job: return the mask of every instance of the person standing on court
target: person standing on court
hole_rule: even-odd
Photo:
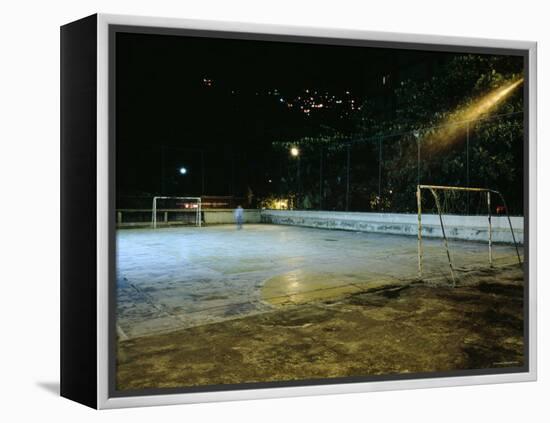
[[[242,229],[243,219],[244,215],[244,211],[240,204],[238,205],[234,212],[234,214],[237,226],[237,229]]]

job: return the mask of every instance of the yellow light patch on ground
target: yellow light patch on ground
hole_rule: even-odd
[[[342,274],[337,274],[313,272],[297,269],[268,279],[264,284],[261,291],[262,300],[272,305],[303,304],[317,301],[340,298],[347,295],[398,283],[396,279],[372,273]]]

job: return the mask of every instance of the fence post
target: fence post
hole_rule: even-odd
[[[201,195],[205,195],[205,167],[204,154],[204,150],[201,150]]]
[[[156,229],[157,225],[156,207],[156,202],[157,198],[155,196],[153,199],[152,216],[152,220],[153,228]]]
[[[470,179],[469,158],[469,150],[470,132],[470,128],[469,121],[467,121],[466,124],[466,179],[466,187],[470,188]],[[467,207],[466,214],[469,215],[470,209],[470,195],[469,191],[466,192],[467,202]]]
[[[416,194],[417,198],[418,222],[418,276],[420,280],[422,277],[422,273],[423,269],[422,268],[423,255],[422,232],[421,209],[421,190],[420,185],[417,185],[417,190]]]
[[[349,211],[349,200],[350,180],[350,143],[348,143],[347,146],[347,167],[346,188],[346,211]]]
[[[320,150],[320,160],[319,169],[320,179],[319,198],[319,210],[322,210],[323,204],[323,148],[321,145]]]
[[[417,145],[417,184],[420,185],[420,171],[421,155],[420,144],[421,146],[420,136],[413,133],[414,136],[415,134]]]
[[[379,159],[378,180],[378,207],[380,212],[382,206],[381,185],[382,165],[382,139],[383,138],[379,137]]]
[[[491,208],[491,194],[489,190],[487,193],[487,197],[488,219],[488,233],[489,255],[489,262],[491,268],[493,266],[492,253],[492,229]]]

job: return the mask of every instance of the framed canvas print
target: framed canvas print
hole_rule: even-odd
[[[95,408],[106,408],[536,380],[536,43],[109,15],[97,14],[61,27],[61,395]]]

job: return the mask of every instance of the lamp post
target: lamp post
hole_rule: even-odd
[[[297,205],[299,204],[300,194],[301,189],[300,172],[300,152],[298,148],[297,147],[293,147],[290,149],[290,153],[292,157],[296,158],[297,162],[297,190],[296,201]]]

